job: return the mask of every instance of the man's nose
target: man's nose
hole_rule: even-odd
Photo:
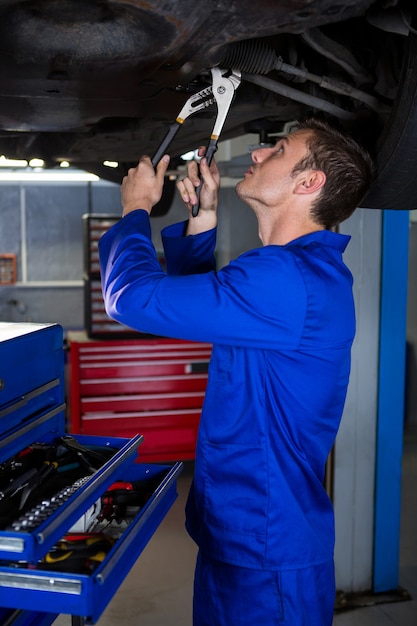
[[[251,155],[252,161],[255,163],[259,163],[265,159],[268,155],[271,149],[271,146],[263,146],[252,150]]]

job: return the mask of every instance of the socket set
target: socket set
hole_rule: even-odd
[[[90,476],[86,476],[76,481],[71,485],[64,488],[49,499],[45,499],[25,513],[13,522],[7,529],[17,532],[22,531],[30,531],[36,529],[40,524],[46,520],[61,506],[66,503],[68,499],[76,493],[90,478]]]

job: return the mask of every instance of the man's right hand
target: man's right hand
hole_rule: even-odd
[[[199,148],[199,154],[202,158],[199,165],[196,161],[189,162],[187,166],[187,177],[177,182],[177,189],[190,214],[190,217],[187,230],[187,235],[196,234],[212,229],[217,225],[217,214],[218,196],[220,184],[220,175],[216,164],[213,158],[210,167],[204,157],[205,147]],[[192,217],[192,208],[198,201],[196,190],[201,185],[199,200],[199,211],[197,217]],[[200,180],[201,173],[202,183]]]

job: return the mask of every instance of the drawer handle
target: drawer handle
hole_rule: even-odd
[[[201,362],[193,362],[186,365],[185,369],[186,373],[196,374],[201,373],[208,373],[209,363],[208,361],[205,361]]]

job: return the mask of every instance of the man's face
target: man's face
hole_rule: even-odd
[[[237,184],[236,189],[240,198],[252,205],[251,201],[258,202],[266,206],[276,205],[290,199],[295,183],[295,179],[291,174],[295,165],[307,154],[307,147],[306,142],[310,135],[309,131],[304,131],[295,132],[285,137],[280,138],[274,146],[261,148],[252,152],[252,164],[245,173],[244,179]]]

